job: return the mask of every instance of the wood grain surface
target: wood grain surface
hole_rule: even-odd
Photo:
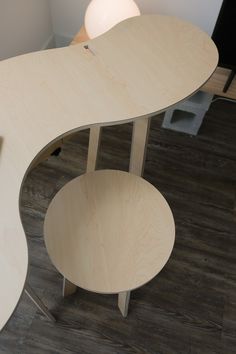
[[[53,263],[62,275],[67,279],[78,286],[90,291],[106,294],[115,294],[135,289],[145,284],[158,274],[167,262],[173,249],[175,234],[175,227],[172,213],[165,199],[157,189],[145,180],[135,175],[126,172],[111,170],[104,170],[87,173],[71,181],[59,191],[50,204],[46,215],[44,227],[45,242],[50,257]]]
[[[212,94],[233,99],[236,99],[236,79],[234,79],[227,92],[225,94],[223,91],[224,86],[226,82],[231,70],[225,68],[219,67],[218,66],[216,70],[210,78],[202,88],[203,91],[208,92]],[[74,38],[72,42],[70,43],[73,45],[84,42],[88,41],[89,39],[84,26],[83,25],[80,30]]]
[[[84,48],[83,44],[24,55],[0,62],[0,103],[1,111],[0,122],[2,142],[0,165],[0,278],[4,280],[4,286],[0,292],[0,304],[2,304],[0,316],[0,329],[3,327],[16,305],[22,292],[27,274],[28,258],[26,240],[19,213],[18,201],[20,196],[21,186],[28,168],[34,159],[51,142],[63,137],[68,132],[81,129],[98,123],[111,124],[154,113],[165,109],[192,94],[206,82],[217,66],[218,54],[215,45],[207,35],[194,26],[173,17],[146,15],[124,21],[102,36],[89,42],[89,50]]]

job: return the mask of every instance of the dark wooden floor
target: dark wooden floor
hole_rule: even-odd
[[[236,181],[236,104],[219,101],[213,104],[205,119],[198,136],[194,137],[161,129],[162,115],[152,119],[144,177],[160,189],[167,199],[173,211],[177,228],[176,242],[172,256],[165,268],[153,281],[132,293],[129,316],[126,320],[122,318],[117,308],[115,296],[99,295],[80,290],[75,295],[63,300],[61,296],[61,277],[52,265],[45,250],[42,233],[43,219],[49,202],[54,195],[66,182],[85,171],[88,136],[87,131],[75,135],[65,144],[59,157],[52,157],[31,172],[25,184],[22,202],[22,214],[29,243],[30,261],[29,283],[47,304],[58,319],[56,324],[49,323],[24,295],[16,312],[0,336],[0,353],[38,354],[45,353],[118,354],[231,354],[236,353],[236,219],[235,201]],[[117,168],[127,170],[128,166],[131,134],[131,124],[103,129],[99,168]]]

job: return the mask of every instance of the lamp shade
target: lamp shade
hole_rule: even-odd
[[[85,26],[87,34],[90,38],[94,38],[102,34],[110,29],[118,23],[130,17],[136,16],[140,15],[140,11],[134,0],[92,0],[88,6],[85,16]]]

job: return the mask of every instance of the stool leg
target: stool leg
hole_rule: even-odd
[[[76,285],[72,283],[64,277],[63,278],[63,297],[66,297],[75,293],[77,289],[77,286]]]
[[[50,321],[55,322],[56,320],[44,304],[34,292],[30,286],[26,284],[24,290],[27,295],[33,302],[38,308]]]
[[[134,121],[133,126],[132,142],[131,149],[130,163],[129,168],[129,172],[130,172],[139,176],[142,176],[144,168],[145,162],[147,145],[148,141],[149,131],[151,118],[147,116],[148,117],[141,118]]]
[[[127,317],[129,304],[130,298],[130,296],[131,292],[129,291],[125,292],[122,292],[118,294],[118,306],[123,316],[123,317]]]
[[[86,172],[90,172],[95,171],[97,162],[98,151],[100,143],[101,130],[100,126],[92,126],[90,129],[89,142]],[[63,297],[65,297],[73,294],[76,292],[77,286],[75,285],[65,278],[63,278]]]

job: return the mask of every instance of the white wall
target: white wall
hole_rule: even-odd
[[[0,0],[0,60],[28,52],[39,50],[47,46],[50,41],[53,37],[52,25],[49,0]]]
[[[183,18],[197,25],[210,34],[211,35],[223,0],[135,0],[143,13],[157,13],[173,15]],[[84,15],[86,8],[90,1],[91,0],[50,0],[51,2],[53,25],[54,32],[59,36],[71,39],[77,32],[82,25],[84,20]]]
[[[59,46],[68,44],[81,27],[84,21],[84,17],[85,11],[90,1],[88,0],[50,0],[53,28],[58,47]]]
[[[84,16],[85,11],[90,1],[88,0],[50,0],[51,6],[53,26],[54,33],[55,33],[70,37],[75,35],[83,22]]]
[[[90,0],[0,0],[0,60],[6,58],[28,52],[42,49],[43,48],[53,46],[52,36],[54,31],[58,46],[67,45],[83,24],[85,11]],[[188,20],[199,26],[210,34],[212,33],[222,2],[222,0],[136,0],[141,9],[142,13],[158,13],[174,15]]]
[[[136,1],[143,13],[160,12],[158,13],[164,14],[173,15],[189,21],[195,24],[211,35],[213,31],[223,0],[136,0]]]

